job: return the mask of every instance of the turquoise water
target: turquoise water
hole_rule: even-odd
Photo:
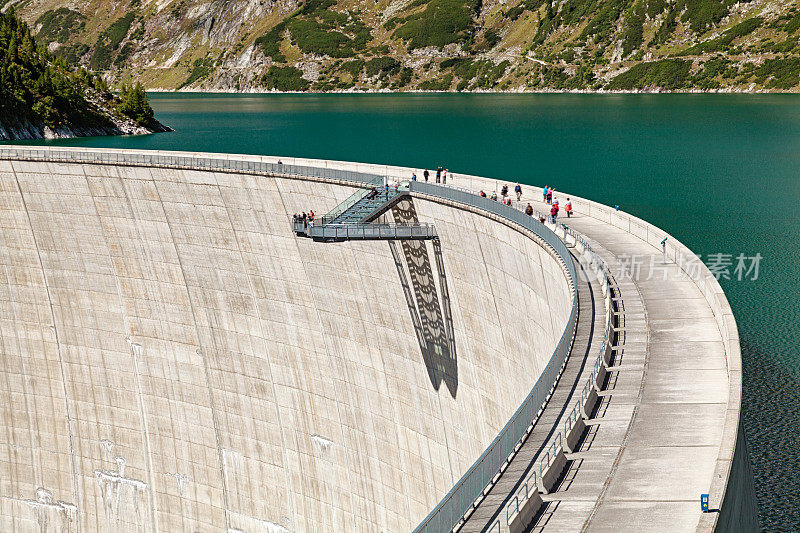
[[[798,271],[800,249],[800,97],[791,95],[204,95],[152,95],[156,116],[176,132],[146,136],[62,140],[48,144],[266,154],[374,162],[420,167],[446,166],[454,171],[554,187],[627,210],[663,228],[704,257],[711,253],[762,255],[758,280],[721,280],[739,324],[744,364],[744,420],[754,469],[763,527],[770,530],[795,528],[800,522],[800,311]]]

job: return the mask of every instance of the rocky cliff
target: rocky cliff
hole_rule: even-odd
[[[461,90],[647,90],[798,91],[800,87],[800,16],[796,0],[558,0],[317,0],[93,0],[78,3],[64,0],[5,0],[6,7],[15,5],[49,49],[63,58],[102,71],[107,82],[119,83],[136,77],[149,89],[218,91]]]

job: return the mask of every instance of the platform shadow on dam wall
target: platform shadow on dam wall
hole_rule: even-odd
[[[431,240],[436,268],[435,274],[426,240],[404,240],[402,241],[388,241],[426,368],[433,387],[438,391],[443,381],[452,397],[456,397],[458,385],[458,371],[452,312],[443,258],[439,241]],[[402,201],[391,210],[396,223],[415,223],[419,222],[413,200]],[[438,277],[438,289],[436,282]]]

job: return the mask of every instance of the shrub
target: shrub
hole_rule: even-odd
[[[265,34],[255,40],[255,44],[260,47],[265,55],[273,60],[273,61],[282,63],[286,61],[286,57],[280,50],[280,45],[283,40],[283,36],[286,26],[285,22],[281,22],[275,26]]]
[[[473,15],[478,6],[477,0],[431,0],[422,12],[407,17],[403,25],[396,29],[394,35],[409,42],[410,49],[424,48],[431,46],[441,48],[448,44],[468,41],[473,24]]]
[[[90,60],[89,65],[92,69],[106,69],[111,65],[113,53],[116,51],[119,45],[129,32],[131,24],[135,16],[135,12],[131,11],[113,23],[99,36],[96,43],[94,52]]]
[[[448,75],[441,79],[431,79],[423,81],[419,86],[421,90],[440,91],[447,91],[452,83],[453,77],[452,73]]]
[[[69,39],[70,35],[84,30],[86,17],[80,13],[64,7],[52,10],[46,12],[36,20],[36,25],[42,24],[37,36],[41,41],[45,41],[63,43]]]
[[[353,78],[357,78],[361,71],[364,67],[366,61],[359,59],[344,63],[340,68],[340,71],[350,73]]]
[[[733,41],[738,38],[743,37],[751,33],[763,24],[763,18],[759,17],[753,17],[742,22],[730,28],[717,38],[697,44],[683,51],[678,55],[695,55],[708,52],[723,51],[728,51]]]
[[[488,47],[489,48],[493,48],[496,44],[500,42],[501,37],[496,30],[490,28],[485,30],[484,34],[484,38]]]
[[[786,90],[796,87],[800,82],[800,58],[789,58],[787,59],[766,59],[763,64],[755,70],[756,80],[760,83],[766,83],[766,88],[772,88]]]
[[[658,61],[642,63],[635,65],[625,72],[617,76],[606,85],[607,90],[629,90],[655,86],[671,90],[678,89],[684,87],[691,67],[691,62],[678,59],[666,59]]]
[[[390,75],[398,71],[401,67],[401,63],[395,59],[390,57],[378,57],[365,62],[365,71],[367,77],[372,77],[378,74],[382,76],[386,74]]]
[[[198,59],[193,62],[193,67],[188,77],[178,88],[179,89],[186,87],[201,79],[206,78],[213,70],[214,62],[208,59]]]
[[[302,71],[294,67],[290,66],[281,67],[277,66],[271,66],[267,72],[262,77],[262,84],[269,89],[275,89],[281,91],[306,91],[310,85],[309,81],[302,78]]]

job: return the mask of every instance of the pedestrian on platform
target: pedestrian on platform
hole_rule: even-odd
[[[550,212],[551,216],[551,220],[553,224],[557,224],[558,208],[557,206],[552,206]]]
[[[498,197],[496,192],[493,192],[490,200],[497,201]]]
[[[565,206],[565,211],[567,215],[568,218],[570,218],[573,209],[572,206],[570,199],[571,198],[567,198],[567,202]]]
[[[412,181],[417,181],[417,176],[415,171],[412,175]]]
[[[480,190],[479,194],[481,197],[485,198],[487,197],[486,193],[482,190]]]
[[[429,176],[430,174],[428,170],[426,168],[423,173],[424,178],[425,182],[428,182],[429,180]]]
[[[436,182],[438,185],[441,181],[441,177],[443,169],[441,166],[437,168],[436,177]]]
[[[522,189],[519,183],[517,183],[515,187],[515,191],[517,198],[518,201],[522,200],[521,199],[522,193]]]
[[[543,202],[546,202],[548,189],[548,186],[544,185],[546,186],[542,189],[543,198]]]
[[[552,201],[554,190],[553,188],[548,188],[546,197],[547,199],[547,203],[551,205]]]
[[[442,183],[445,184],[446,184],[449,171],[448,169],[444,169],[442,176]]]
[[[509,189],[507,184],[504,184],[501,189],[501,194],[504,199],[505,199],[508,194]]]
[[[534,211],[531,204],[529,202],[526,207],[525,212],[528,216],[532,216],[534,212]]]

